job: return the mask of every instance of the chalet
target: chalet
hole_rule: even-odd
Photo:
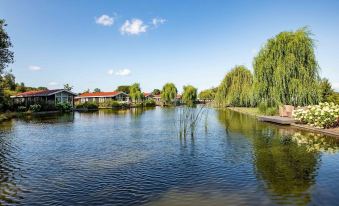
[[[154,99],[154,95],[151,93],[144,93],[144,96],[145,100],[149,100]]]
[[[18,95],[11,96],[13,103],[13,104],[26,106],[27,107],[33,104],[51,104],[55,105],[59,103],[70,103],[68,104],[74,105],[74,97],[77,95],[73,93],[64,89],[56,89],[52,90],[47,90],[29,91],[21,93],[16,94]]]
[[[75,97],[75,102],[78,103],[92,102],[95,103],[102,103],[111,100],[121,102],[129,102],[129,97],[126,93],[118,91],[113,91],[115,92],[101,92],[85,93],[78,95],[80,96]]]

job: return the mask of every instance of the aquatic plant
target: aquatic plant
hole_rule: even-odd
[[[185,107],[187,106],[178,108],[178,116],[177,125],[179,137],[185,137],[189,134],[193,137],[194,137],[197,127],[202,117],[202,116],[207,115],[207,113],[204,106],[198,108],[194,107]]]

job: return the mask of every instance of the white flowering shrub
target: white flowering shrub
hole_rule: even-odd
[[[334,103],[321,103],[318,105],[308,106],[307,108],[303,108],[294,110],[293,115],[294,118],[302,123],[318,128],[329,128],[339,126],[339,105],[335,105]]]

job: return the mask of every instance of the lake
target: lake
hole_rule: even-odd
[[[208,109],[208,117],[202,118],[194,137],[179,138],[177,124],[179,108],[157,108],[152,109],[110,110],[101,110],[96,112],[20,118],[0,124],[0,204],[45,205],[202,205],[280,205],[288,204],[297,205],[338,205],[339,177],[339,140],[330,137],[281,126],[260,122],[253,117],[226,110]]]

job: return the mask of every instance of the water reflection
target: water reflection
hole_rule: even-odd
[[[64,113],[62,114],[58,113],[46,114],[42,114],[36,115],[38,114],[23,116],[19,117],[19,119],[28,123],[38,123],[36,124],[45,123],[51,124],[56,123],[65,123],[69,122],[70,123],[74,121],[74,113],[72,112],[70,113]]]
[[[189,137],[180,139],[175,132],[174,123],[177,119],[176,108],[162,108],[125,110],[102,110],[95,112],[79,113],[49,117],[42,116],[16,120],[0,126],[0,204],[47,205],[78,204],[101,205],[228,205],[311,204],[324,203],[335,204],[338,200],[337,195],[339,175],[333,171],[338,170],[338,142],[323,136],[259,122],[249,116],[229,111],[210,111],[208,119],[208,132],[202,124],[194,138]]]
[[[253,147],[253,155],[255,168],[259,178],[263,179],[266,186],[276,203],[283,204],[308,204],[311,198],[310,189],[314,185],[321,154],[324,151],[333,153],[338,151],[338,140],[321,135],[298,131],[290,128],[267,124],[256,121],[253,117],[235,112],[227,110],[225,111],[219,111],[218,116],[219,121],[224,125],[226,130],[231,137],[230,132],[240,133],[251,140]]]

